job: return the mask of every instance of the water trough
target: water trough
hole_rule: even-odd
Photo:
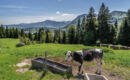
[[[69,65],[67,65],[60,63],[57,62],[49,59],[47,59],[46,66],[47,64],[47,68],[55,72],[66,73],[72,73],[72,67]],[[38,68],[43,69],[44,68],[45,58],[36,58],[32,59],[32,67],[34,68]]]

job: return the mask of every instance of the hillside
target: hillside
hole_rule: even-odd
[[[26,23],[20,24],[8,25],[4,25],[10,27],[23,28],[38,28],[42,27],[53,28],[60,28],[65,26],[69,24],[71,22],[69,21],[63,21],[59,22],[57,21],[47,20],[45,21],[33,23]]]
[[[124,18],[125,17],[126,17],[127,12],[121,11],[113,11],[111,12],[112,18],[112,22],[115,22],[117,20],[119,22],[121,22]]]

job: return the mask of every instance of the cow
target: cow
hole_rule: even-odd
[[[66,62],[72,60],[76,61],[76,62],[80,63],[78,71],[78,74],[80,74],[83,63],[83,61],[93,61],[95,59],[98,65],[97,69],[95,73],[100,75],[102,71],[102,65],[103,51],[102,49],[90,49],[88,50],[82,50],[73,52],[69,51],[66,53],[66,57],[65,60]],[[82,72],[83,74],[83,69]]]

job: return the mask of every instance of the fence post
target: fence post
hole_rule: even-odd
[[[44,62],[44,70],[46,73],[47,69],[47,51],[45,51],[45,55]]]

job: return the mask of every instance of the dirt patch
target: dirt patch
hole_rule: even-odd
[[[15,72],[19,72],[23,73],[28,71],[29,69],[28,65],[29,66],[31,66],[31,61],[32,59],[30,57],[29,59],[25,59],[20,62],[21,63],[19,63],[15,65],[19,68],[15,70],[17,71]]]
[[[21,63],[16,64],[16,66],[21,67],[25,66],[26,65],[31,65],[31,61],[32,59],[30,57],[29,59],[25,59],[20,62]]]
[[[77,62],[73,61],[73,63],[70,61],[70,62],[65,62],[65,60],[63,58],[48,58],[64,64],[63,63],[68,65],[71,65],[72,66],[72,70],[73,72],[72,72],[74,76],[77,76],[77,73],[78,73],[78,66],[79,66],[79,63],[77,63]],[[117,73],[113,73],[107,70],[105,70],[103,68],[102,75],[104,75],[108,80],[126,80],[124,78],[122,78],[122,76],[120,74],[117,74]],[[96,71],[97,67],[96,65],[93,65],[93,61],[92,64],[90,62],[88,63],[88,62],[85,62],[83,66],[84,67],[84,73],[92,73],[95,74],[95,71]],[[87,64],[89,64],[89,66],[86,66]],[[90,64],[91,64],[91,65]]]
[[[18,72],[19,72],[23,73],[28,71],[30,69],[26,68],[19,68],[15,71]]]
[[[74,61],[73,62],[69,61],[70,62],[65,62],[65,60],[62,56],[62,58],[47,58],[55,61],[56,61],[63,64],[70,65],[72,66],[72,72],[75,77],[79,75],[76,74],[78,73],[78,69],[79,63],[78,63]],[[23,60],[19,63],[17,64],[18,68],[16,71],[17,72],[23,73],[28,71],[29,70],[29,66],[27,69],[27,67],[23,67],[27,65],[31,66],[31,60],[33,59],[25,59]],[[109,80],[126,80],[123,78],[122,77],[120,74],[109,72],[111,71],[105,70],[103,68],[102,75],[103,75]],[[97,66],[92,63],[93,64],[86,62],[85,62],[83,66],[84,68],[84,73],[93,73],[94,74],[96,70]],[[81,78],[80,80],[82,80]]]

